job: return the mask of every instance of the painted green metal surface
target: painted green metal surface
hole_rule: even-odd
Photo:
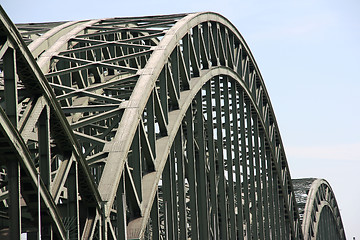
[[[215,13],[201,13],[122,18],[31,25],[21,24],[17,30],[1,8],[0,43],[0,64],[3,83],[0,87],[1,121],[1,152],[9,157],[0,160],[5,178],[1,184],[0,227],[2,232],[16,239],[22,233],[27,234],[29,239],[35,239],[38,233],[37,220],[40,213],[42,236],[58,239],[308,239],[309,232],[320,239],[331,234],[327,224],[335,224],[340,240],[345,238],[337,205],[324,203],[317,214],[319,222],[301,221],[291,178],[278,127],[263,79],[250,51],[237,29],[225,18]],[[41,179],[40,210],[35,196],[38,186],[35,177],[39,172]],[[314,206],[314,200],[305,205],[306,211]],[[8,204],[14,200],[19,204]]]

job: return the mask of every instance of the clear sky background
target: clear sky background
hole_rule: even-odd
[[[16,23],[87,19],[207,11],[217,12],[228,18],[240,31],[250,48],[258,64],[268,90],[280,129],[287,156],[292,178],[314,177],[325,178],[331,185],[334,191],[339,205],[346,234],[348,239],[360,239],[360,129],[359,125],[360,111],[360,79],[359,75],[360,65],[360,1],[356,0],[275,0],[269,1],[195,0],[163,1],[159,0],[117,1],[102,0],[98,1],[72,0],[1,0],[1,4],[12,20]]]

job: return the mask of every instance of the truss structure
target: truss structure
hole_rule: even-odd
[[[0,9],[0,105],[0,163],[1,167],[0,214],[0,235],[19,240],[21,233],[26,233],[28,239],[37,239],[40,235],[46,239],[327,239],[329,230],[338,239],[346,239],[334,195],[325,180],[316,180],[311,186],[305,207],[299,209],[296,200],[305,193],[294,190],[281,138],[271,103],[258,67],[247,45],[237,29],[223,16],[209,12],[201,13],[32,24],[20,24],[15,27],[2,9]]]

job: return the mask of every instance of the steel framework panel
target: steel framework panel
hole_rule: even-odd
[[[1,8],[0,43],[0,64],[3,83],[0,89],[1,153],[7,157],[2,158],[1,204],[2,214],[0,225],[4,233],[16,238],[26,231],[29,239],[35,239],[39,234],[59,239],[304,239],[309,227],[301,229],[301,221],[284,149],[271,103],[258,67],[246,43],[236,28],[223,16],[211,12],[37,24],[22,24],[15,27]],[[341,223],[340,215],[332,210],[318,219],[330,219],[334,216]],[[312,229],[323,229],[312,222],[305,220]]]
[[[323,179],[314,179],[293,179],[294,189],[299,207],[299,211],[302,223],[302,228],[304,235],[304,239],[346,239],[338,205],[331,187],[327,181]]]

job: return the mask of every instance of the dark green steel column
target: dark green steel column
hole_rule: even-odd
[[[20,167],[19,162],[15,159],[8,159],[6,164],[7,168],[8,183],[9,199],[10,239],[20,239],[21,233],[21,216],[20,193]],[[5,110],[8,117],[15,128],[17,128],[18,117],[17,114],[17,82],[16,65],[16,61],[15,50],[9,47],[4,55],[3,62],[4,70]]]
[[[274,203],[274,197],[275,199],[274,188],[273,170],[272,161],[272,156],[269,147],[266,150],[266,169],[267,173],[268,191],[269,205],[270,225],[270,233],[271,239],[276,239],[277,235],[277,228],[276,230],[278,218],[276,219],[275,215],[276,208],[275,210]]]
[[[213,97],[211,86],[211,80],[205,84],[206,98],[206,119],[207,117],[206,126],[206,130],[208,149],[208,159],[210,168],[209,171],[210,192],[211,212],[211,218],[213,230],[214,239],[219,239],[219,223],[218,219],[219,215],[218,210],[218,197],[217,178],[217,174],[215,158],[215,152],[214,135],[213,128],[214,130],[213,119],[213,107],[212,103]]]
[[[234,190],[233,167],[233,163],[231,133],[231,129],[232,123],[230,120],[230,114],[229,91],[229,85],[228,77],[224,75],[223,84],[224,107],[225,123],[224,121],[226,157],[227,166],[226,170],[227,170],[228,183],[227,185],[228,199],[229,214],[230,222],[230,239],[236,239],[236,224],[235,211]]]
[[[261,175],[260,170],[261,168],[260,163],[260,159],[259,138],[259,126],[257,113],[252,115],[253,120],[254,132],[254,140],[255,170],[256,193],[257,199],[256,197],[257,214],[259,233],[258,231],[259,237],[259,239],[264,239],[264,227],[263,214],[263,206],[262,201],[263,203],[262,188],[262,184],[260,175]]]
[[[219,203],[219,215],[220,231],[221,239],[228,239],[229,235],[228,234],[228,219],[227,200],[226,187],[225,170],[223,154],[223,142],[222,137],[223,139],[222,121],[221,116],[222,116],[221,93],[221,88],[220,79],[221,79],[218,75],[215,79],[215,103],[216,115],[215,117],[216,137],[217,160],[219,183],[218,182]]]
[[[186,239],[187,237],[187,224],[188,226],[187,219],[186,201],[185,182],[185,170],[184,157],[183,152],[184,154],[183,143],[183,136],[182,127],[180,127],[175,138],[175,152],[177,172],[177,177],[178,199],[179,221],[178,225],[179,229],[179,239]]]
[[[277,175],[275,166],[273,166],[273,159],[272,157],[270,166],[271,170],[271,176],[272,176],[270,180],[272,183],[272,191],[271,193],[273,198],[272,200],[274,207],[274,229],[276,238],[274,239],[281,239],[281,234],[280,230],[281,226],[280,219],[279,200],[278,193],[279,195],[278,188],[278,177]]]
[[[45,106],[45,107],[40,115],[38,122],[38,128],[39,150],[39,160],[40,174],[41,178],[48,190],[50,190],[51,178],[51,162],[50,145],[50,141],[49,112],[47,106]]]
[[[123,173],[119,183],[116,196],[117,220],[117,235],[118,239],[126,239],[126,224],[127,226],[126,219],[126,204],[125,181],[124,177],[125,178],[124,173]]]
[[[265,239],[270,239],[270,235],[269,231],[270,221],[271,218],[269,214],[269,207],[268,188],[267,170],[266,163],[266,152],[265,139],[265,135],[262,128],[261,130],[260,128],[260,154],[262,171],[261,171],[262,191],[262,203],[264,211],[264,229]]]
[[[201,91],[197,93],[195,98],[196,104],[195,108],[196,108],[195,124],[195,129],[194,133],[196,142],[198,147],[198,151],[196,165],[196,171],[198,186],[198,193],[199,225],[199,235],[200,239],[209,239],[209,225],[208,200],[208,191],[205,161],[206,161],[205,148],[204,123],[204,119],[202,101],[202,93]]]
[[[147,131],[150,147],[151,145],[151,150],[154,158],[156,158],[155,142],[156,142],[155,123],[155,116],[154,97],[154,89],[151,94],[147,103],[146,110],[147,117],[146,115],[147,123]]]
[[[39,162],[40,176],[46,187],[51,192],[50,186],[51,188],[51,164],[50,141],[50,123],[48,107],[45,106],[40,115],[38,122],[39,157]],[[47,237],[52,238],[53,233],[52,232],[52,227],[50,223],[42,220],[41,222],[42,232],[42,236],[46,238]],[[71,195],[70,193],[72,184],[68,190],[69,195],[67,196],[70,197]],[[77,209],[72,209],[75,211]],[[43,213],[43,208],[42,211]]]
[[[241,152],[239,141],[239,123],[238,104],[239,104],[238,100],[238,96],[236,88],[237,87],[235,82],[231,80],[231,86],[230,90],[231,94],[231,105],[233,124],[233,129],[234,161],[236,175],[235,192],[237,202],[236,200],[237,214],[236,224],[237,230],[237,236],[239,240],[244,238],[243,233],[244,235],[243,221],[244,223],[243,214],[242,194],[241,179],[240,156],[240,150]]]
[[[187,110],[185,118],[186,120],[186,141],[187,139],[186,146],[186,151],[188,163],[187,164],[187,168],[188,172],[187,177],[189,182],[190,204],[191,228],[191,235],[192,239],[198,239],[199,237],[198,215],[197,186],[196,166],[195,165],[196,161],[195,156],[194,140],[193,123],[192,106],[191,108],[191,104],[188,110]]]
[[[252,234],[251,233],[250,207],[249,200],[249,193],[248,172],[246,142],[246,127],[245,122],[246,118],[244,110],[245,107],[244,102],[244,91],[240,87],[239,92],[239,112],[240,130],[241,152],[241,163],[243,180],[243,184],[244,212],[244,216],[246,223],[246,235],[247,239],[251,239]]]
[[[166,218],[165,220],[166,224],[165,225],[167,229],[164,230],[167,232],[167,238],[170,240],[174,239],[174,224],[173,209],[173,205],[176,203],[173,203],[173,191],[175,188],[172,183],[172,174],[174,174],[172,167],[172,162],[171,158],[172,158],[171,154],[170,154],[165,165],[162,175],[163,193],[163,197],[164,203],[167,203],[166,205],[164,204],[164,209]]]
[[[174,84],[176,91],[177,95],[180,96],[180,81],[179,64],[179,49],[177,45],[172,53],[170,57],[171,61],[171,71],[173,76]]]
[[[69,225],[67,231],[69,231],[69,235],[70,239],[79,239],[80,234],[79,223],[79,199],[78,178],[78,166],[77,162],[74,162],[71,167],[68,177],[67,181],[68,199],[67,209],[67,213],[69,220]]]
[[[173,143],[170,153],[171,157],[169,158],[170,162],[171,172],[171,177],[172,195],[172,210],[173,226],[174,236],[174,240],[178,240],[179,239],[178,220],[178,210],[177,201],[178,197],[177,197],[176,172],[176,165],[175,158],[176,160],[175,153],[175,146]]]
[[[254,165],[254,153],[253,144],[254,146],[253,139],[253,130],[252,111],[251,101],[248,98],[245,102],[246,114],[246,132],[247,136],[248,152],[248,156],[247,154],[248,159],[249,175],[250,180],[249,185],[250,190],[251,208],[250,207],[251,218],[252,230],[251,228],[253,238],[257,239],[258,237],[258,228],[257,223],[258,225],[257,210],[257,203],[255,194],[256,190],[255,181],[254,170],[255,172]]]
[[[167,76],[167,71],[168,71],[166,67],[164,67],[161,72],[159,78],[160,89],[158,90],[160,91],[159,94],[162,110],[165,118],[166,123],[168,123],[168,95]]]
[[[152,240],[159,240],[160,238],[160,230],[159,215],[159,211],[158,196],[158,192],[156,192],[156,193],[153,204],[151,210],[150,215],[152,227]],[[124,239],[126,238],[121,238],[119,234],[119,239]]]
[[[187,34],[183,37],[182,41],[183,45],[183,56],[185,65],[185,69],[189,77],[190,77],[190,54],[189,43],[190,39],[189,38],[189,34]]]
[[[17,83],[18,79],[16,71],[16,60],[15,51],[13,48],[9,47],[6,51],[3,58],[4,76],[4,83],[5,111],[9,119],[15,128],[17,128],[18,117],[17,110],[17,103],[18,99],[17,88]]]
[[[136,192],[140,202],[141,200],[142,202],[142,179],[143,159],[144,157],[142,153],[141,144],[140,131],[141,131],[139,126],[138,126],[135,134],[133,140],[131,148],[132,149],[132,153],[128,160],[130,168],[131,166],[132,168],[132,172],[131,170],[133,180],[134,182]]]

